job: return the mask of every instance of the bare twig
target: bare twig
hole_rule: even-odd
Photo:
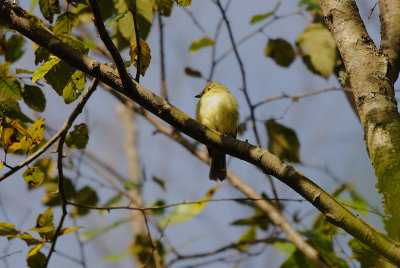
[[[132,0],[132,10],[131,10],[133,18],[134,27],[135,31],[135,35],[137,52],[137,70],[135,78],[135,81],[139,83],[140,79],[140,73],[142,68],[141,65],[141,48],[140,39],[139,30],[137,22],[136,2],[136,0]]]
[[[164,26],[162,20],[162,15],[160,11],[158,11],[158,19],[159,31],[160,39],[159,43],[160,49],[160,68],[161,88],[161,92],[163,97],[167,102],[168,100],[166,84],[165,65],[164,45]]]

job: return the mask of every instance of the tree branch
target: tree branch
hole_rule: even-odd
[[[380,51],[387,55],[389,63],[389,72],[388,76],[393,84],[397,80],[400,68],[400,29],[399,25],[400,17],[400,1],[396,1],[380,0],[379,3],[380,10],[381,32],[381,36]]]
[[[98,62],[87,56],[80,53],[62,42],[50,33],[27,19],[7,1],[2,1],[0,5],[0,25],[14,29],[74,67],[88,74],[97,78],[119,92],[126,95],[146,109],[192,138],[206,145],[248,162],[258,167],[264,172],[274,176],[289,186],[305,198],[323,213],[330,222],[342,228],[347,232],[377,251],[393,263],[400,264],[400,245],[363,221],[341,205],[337,201],[293,167],[285,163],[262,147],[254,145],[228,137],[216,131],[209,129],[171,105],[161,98],[133,81],[132,87],[124,88],[120,79],[113,69]]]
[[[385,52],[379,51],[368,34],[360,16],[356,3],[352,0],[334,1],[320,0],[321,7],[324,13],[326,23],[336,41],[349,77],[355,100],[358,114],[363,127],[367,150],[378,180],[377,186],[384,197],[384,207],[395,218],[400,219],[400,209],[397,198],[400,194],[400,118],[394,93],[392,68],[397,66],[397,54],[393,52],[397,51],[399,40],[393,41],[399,29],[391,31],[387,27],[398,28],[398,25],[390,25],[390,20],[385,13],[388,6],[383,5],[384,10],[382,15],[384,44],[382,46]],[[395,1],[385,1],[394,3]],[[394,42],[389,45],[389,41]]]

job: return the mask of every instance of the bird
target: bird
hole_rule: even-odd
[[[199,98],[196,108],[196,120],[209,128],[215,130],[231,137],[236,138],[239,118],[239,110],[237,102],[235,98],[225,86],[217,82],[210,81],[206,84],[203,91],[194,97]],[[226,164],[226,158],[225,153],[207,146],[207,149],[211,158],[211,165],[209,175],[209,180],[222,181],[227,177]]]

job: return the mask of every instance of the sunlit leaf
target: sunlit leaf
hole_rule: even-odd
[[[151,52],[150,48],[148,44],[145,40],[141,39],[140,40],[140,73],[143,77],[144,76],[149,66],[151,58]],[[138,61],[138,50],[136,41],[130,45],[129,55],[130,54],[133,63],[137,70],[138,69],[138,65],[137,67]]]
[[[22,174],[24,180],[31,186],[37,187],[41,185],[43,183],[44,179],[44,175],[40,168],[36,167],[28,167],[24,173]]]
[[[47,83],[56,91],[58,95],[62,96],[63,91],[69,82],[71,77],[75,72],[75,68],[72,67],[67,64],[63,61],[61,61],[52,68],[51,69],[44,77]]]
[[[302,55],[304,62],[310,71],[320,75],[325,78],[328,78],[330,74],[332,74],[336,65],[337,53],[336,43],[328,29],[321,23],[310,23],[307,27],[297,38],[296,43]]]
[[[271,119],[266,122],[266,125],[268,137],[268,150],[272,153],[278,156],[283,160],[294,162],[299,162],[300,160],[299,156],[300,144],[296,134],[293,130],[275,122],[275,120]]]
[[[51,56],[49,61],[47,61],[43,64],[37,69],[35,71],[32,78],[32,82],[34,83],[48,73],[54,66],[60,62],[60,59],[54,56]]]
[[[57,18],[53,28],[53,33],[58,34],[71,35],[72,31],[72,28],[78,25],[79,21],[77,15],[71,12],[67,12],[63,14],[57,17]]]
[[[0,77],[0,100],[9,100],[7,99],[13,100],[17,100],[22,98],[21,93],[21,86],[19,82],[17,81],[15,77],[9,76],[11,77]]]
[[[290,43],[283,39],[279,38],[277,39],[269,39],[264,51],[265,56],[272,58],[277,64],[281,66],[288,67],[293,61],[296,55],[294,50]]]
[[[37,244],[36,246],[31,249],[30,250],[27,256],[28,259],[33,256],[37,254],[40,249],[42,248],[43,244]]]
[[[262,21],[266,19],[275,13],[273,12],[269,12],[264,14],[259,14],[253,15],[250,21],[251,25],[252,24]]]
[[[71,232],[76,231],[76,230],[84,228],[83,226],[77,226],[73,227],[65,228],[61,229],[60,234],[60,235],[64,235]]]
[[[170,225],[183,222],[195,217],[196,216],[202,211],[203,211],[207,204],[206,200],[207,201],[210,200],[219,187],[217,186],[218,187],[211,188],[202,199],[199,200],[199,203],[189,204],[184,204],[176,206],[169,215],[161,219],[160,224],[161,226]]]
[[[128,257],[132,256],[131,252],[129,251],[127,252],[126,252],[119,254],[112,255],[104,257],[99,260],[99,262],[111,262],[113,263],[121,260]]]
[[[86,77],[84,73],[80,71],[79,71],[72,75],[69,82],[63,91],[63,97],[66,104],[68,104],[76,100],[80,95],[85,88],[86,82]]]
[[[190,0],[174,0],[177,4],[183,7],[190,6],[192,3],[192,1]]]
[[[10,236],[14,236],[18,234],[20,232],[15,229],[15,225],[10,223],[0,222],[0,236],[6,236],[6,237]]]
[[[293,254],[296,249],[296,248],[292,243],[286,242],[276,242],[273,244],[275,248],[276,249],[282,253],[285,254]]]
[[[239,242],[251,241],[256,239],[256,227],[252,226],[243,234],[239,240]],[[250,245],[242,244],[237,246],[237,249],[242,251],[246,250],[249,246]]]
[[[192,53],[194,53],[203,48],[208,46],[212,46],[214,45],[214,41],[211,39],[207,37],[203,37],[205,38],[198,39],[192,42],[192,43],[189,48],[189,51]]]
[[[5,62],[1,64],[0,65],[0,77],[7,77],[9,73],[9,70],[10,62]]]
[[[126,10],[122,12],[121,12],[113,17],[105,26],[107,28],[111,27],[112,26],[114,22],[118,21],[118,20],[123,18],[129,11],[130,10]]]
[[[22,96],[25,103],[25,104],[33,110],[39,112],[43,112],[45,109],[46,104],[46,100],[44,95],[41,89],[37,86],[25,85],[22,92]]]

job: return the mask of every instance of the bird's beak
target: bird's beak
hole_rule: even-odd
[[[195,98],[201,98],[202,97],[204,93],[202,91],[201,93],[195,96]]]

